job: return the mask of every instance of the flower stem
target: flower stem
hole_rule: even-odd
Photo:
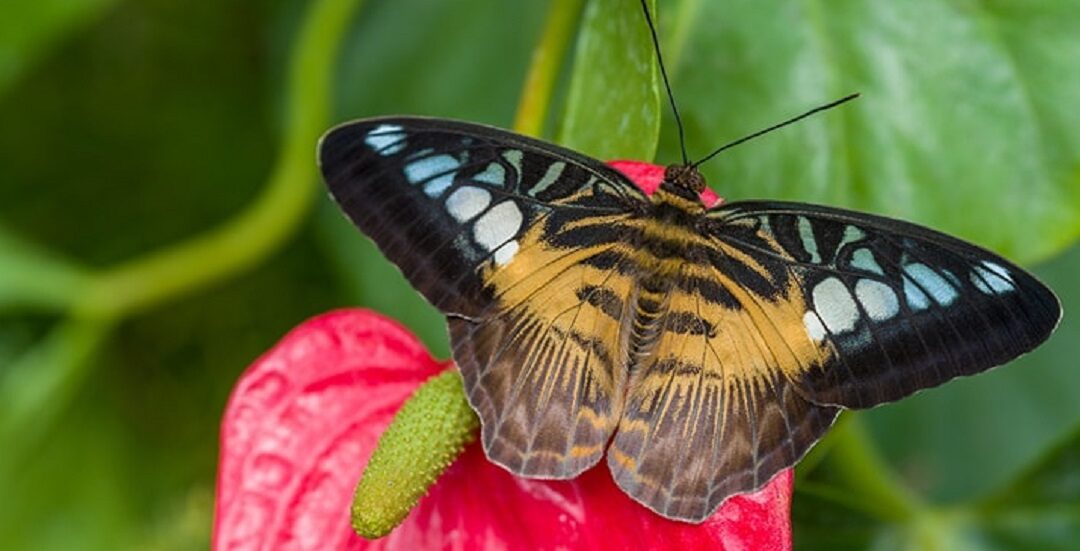
[[[580,15],[583,0],[554,0],[551,4],[540,40],[533,51],[532,58],[518,106],[513,128],[517,132],[532,136],[540,136],[546,119],[554,85]]]
[[[400,523],[447,467],[463,452],[465,444],[475,439],[479,420],[467,402],[460,374],[453,369],[424,383],[398,413],[380,439],[357,488],[352,511],[352,524],[357,533],[366,538],[378,538],[387,534]],[[515,131],[536,136],[541,133],[557,75],[582,6],[582,0],[554,0],[540,40],[535,49],[515,120]]]
[[[359,535],[371,539],[383,537],[400,524],[428,489],[476,437],[479,421],[465,397],[462,379],[455,369],[450,369],[424,383],[404,404],[380,438],[357,487],[352,507],[352,525]]]

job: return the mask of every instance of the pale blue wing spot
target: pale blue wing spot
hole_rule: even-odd
[[[507,150],[502,153],[503,157],[515,170],[519,175],[521,172],[522,162],[523,156],[523,152],[519,150]]]
[[[535,196],[541,193],[557,180],[566,166],[564,162],[556,162],[549,165],[544,175],[534,188],[530,192],[531,195]]]
[[[382,124],[377,127],[368,133],[365,138],[365,143],[377,153],[383,156],[391,155],[402,151],[406,146],[405,134],[402,127],[395,125]]]
[[[904,284],[903,288],[906,302],[911,310],[916,311],[926,310],[930,305],[930,300],[927,296],[910,277],[904,276],[903,279]]]
[[[441,154],[426,157],[407,163],[404,168],[406,177],[410,183],[417,184],[425,183],[424,188],[425,193],[432,197],[437,197],[450,187],[453,181],[455,173],[460,166],[460,162],[453,156]]]
[[[866,248],[860,248],[853,253],[850,265],[855,268],[880,275],[884,275],[884,271],[875,259],[872,251]]]
[[[424,186],[424,192],[430,197],[437,198],[443,194],[451,185],[455,174],[449,173],[437,177]]]
[[[759,227],[759,232],[769,236],[775,236],[770,224],[768,216],[763,216],[759,218],[760,222]]]
[[[932,297],[935,302],[943,306],[948,306],[958,298],[959,294],[958,290],[932,268],[920,263],[917,263],[904,266],[904,271],[923,289]]]
[[[506,176],[504,167],[499,162],[492,162],[487,166],[483,172],[479,173],[472,177],[474,181],[485,183],[497,186],[502,186],[505,182]]]
[[[845,227],[844,234],[840,243],[838,249],[849,243],[853,243],[866,237],[866,234],[859,227],[849,225]]]
[[[811,255],[811,262],[816,263],[820,263],[821,259],[819,254],[816,240],[813,234],[811,222],[806,217],[800,216],[798,219],[798,228],[804,249]]]
[[[974,269],[970,279],[977,289],[986,294],[1001,294],[1016,290],[1015,289],[1011,276],[1005,268],[997,264],[987,261],[983,261],[982,266],[976,266]]]

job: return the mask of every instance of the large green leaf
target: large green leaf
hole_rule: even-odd
[[[557,142],[600,159],[625,158],[651,160],[655,152],[660,122],[660,78],[652,41],[639,3],[622,0],[593,0],[588,3],[582,20],[561,130]],[[648,2],[651,12],[656,13],[656,4],[655,0]]]
[[[50,0],[20,1],[4,2],[0,9],[0,97],[11,84],[37,61],[49,48],[72,32],[90,23],[114,4],[117,0]]]
[[[674,27],[677,34],[666,38],[682,46],[675,87],[685,113],[690,150],[699,156],[724,142],[764,127],[787,116],[855,91],[863,93],[861,100],[723,154],[704,169],[714,188],[726,198],[785,198],[859,208],[918,221],[981,243],[1020,261],[1038,260],[1060,250],[1080,235],[1080,113],[1074,108],[1080,96],[1080,74],[1074,62],[1080,57],[1080,2],[1046,1],[845,0],[833,2],[784,0],[683,1],[696,9],[692,22]],[[676,141],[669,132],[660,158],[676,160]]]
[[[1067,438],[1029,470],[1000,492],[986,500],[979,509],[977,519],[992,541],[1003,548],[1022,549],[1074,549],[1080,538],[1080,429]]]

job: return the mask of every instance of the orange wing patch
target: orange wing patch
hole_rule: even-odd
[[[482,442],[489,458],[519,475],[549,478],[570,478],[598,462],[619,418],[625,381],[627,299],[633,279],[617,270],[595,268],[584,261],[600,253],[619,256],[629,253],[621,243],[570,249],[555,248],[542,238],[542,224],[537,224],[519,238],[520,246],[512,261],[504,266],[491,265],[483,276],[496,296],[490,317],[473,320],[450,318],[454,356],[461,369],[469,399],[482,420]],[[602,224],[614,222],[594,217],[589,223]]]
[[[700,276],[719,283],[742,305],[737,309],[710,301],[698,290],[673,287],[660,335],[650,356],[639,366],[633,366],[626,405],[607,460],[617,484],[637,500],[663,516],[701,522],[730,495],[761,487],[778,471],[795,463],[830,426],[839,409],[811,403],[798,393],[788,377],[828,361],[833,351],[810,338],[803,324],[804,300],[795,280],[769,298],[760,297],[710,266],[683,264],[672,277],[677,281]],[[752,267],[751,258],[738,258]]]

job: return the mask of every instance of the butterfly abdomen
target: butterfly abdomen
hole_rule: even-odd
[[[665,277],[664,273],[654,272],[641,280],[635,291],[633,302],[634,307],[631,328],[629,348],[628,366],[631,372],[643,361],[651,356],[655,344],[663,328],[664,317],[668,308],[671,286],[670,279]]]

